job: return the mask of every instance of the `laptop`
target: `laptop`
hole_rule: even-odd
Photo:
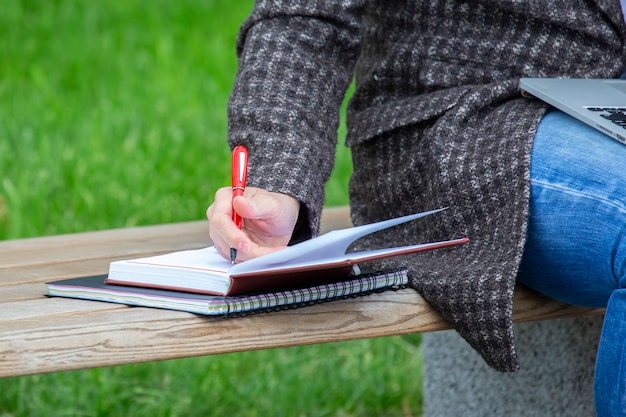
[[[617,140],[622,143],[626,144],[626,80],[616,79],[567,79],[545,78],[521,78],[519,85],[523,92],[531,95],[553,106]]]

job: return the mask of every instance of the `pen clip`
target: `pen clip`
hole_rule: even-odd
[[[248,163],[248,153],[246,147],[239,145],[234,150],[232,156],[232,186],[233,190],[239,190],[239,188],[242,192],[245,188],[247,179]]]
[[[243,195],[246,185],[248,169],[248,152],[246,146],[239,145],[233,150],[232,159],[232,171],[231,176],[233,193],[232,198]],[[240,230],[243,225],[243,220],[235,211],[232,207],[232,217],[233,221]],[[230,257],[234,259],[233,253]]]

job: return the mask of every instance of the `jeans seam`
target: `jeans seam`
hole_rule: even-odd
[[[607,205],[618,209],[626,215],[626,205],[617,204],[616,202],[605,197],[598,196],[592,193],[587,192],[578,190],[549,182],[544,181],[531,178],[531,185],[537,184],[542,186],[548,188],[578,196],[597,200]]]

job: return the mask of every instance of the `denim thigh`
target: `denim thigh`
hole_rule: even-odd
[[[624,239],[626,220],[626,147],[598,131],[557,110],[552,110],[544,117],[538,127],[533,147],[531,163],[531,202],[527,241],[518,277],[518,281],[544,294],[572,304],[599,307],[605,307],[609,297],[615,289],[624,287],[626,248]]]

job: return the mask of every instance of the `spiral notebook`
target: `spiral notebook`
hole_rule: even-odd
[[[408,283],[408,274],[406,270],[399,270],[376,273],[363,274],[349,280],[329,283],[305,288],[257,294],[236,296],[216,296],[194,293],[130,286],[105,284],[106,275],[61,280],[47,283],[47,295],[52,296],[108,302],[128,305],[176,310],[211,316],[232,317],[301,307],[334,300],[368,295],[377,292],[405,288]]]

